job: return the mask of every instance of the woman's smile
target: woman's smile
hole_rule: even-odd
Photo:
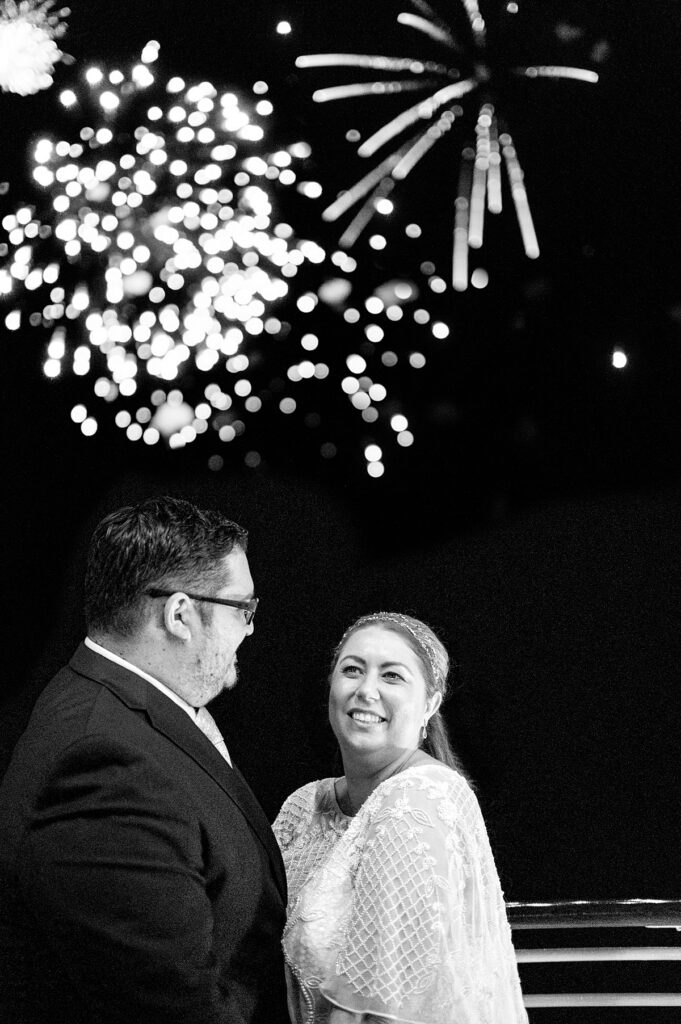
[[[387,720],[374,712],[371,712],[357,709],[353,709],[348,712],[348,716],[356,723],[362,725],[379,725],[385,722]]]

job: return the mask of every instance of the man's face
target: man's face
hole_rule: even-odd
[[[224,689],[231,689],[237,682],[237,665],[236,652],[244,638],[253,632],[253,623],[247,624],[243,609],[221,605],[210,605],[211,610],[200,627],[196,638],[194,672],[194,686],[197,696],[195,704],[200,707],[212,700]],[[244,600],[254,597],[254,586],[245,552],[240,548],[236,548],[222,560],[225,567],[225,578],[230,581],[216,593],[215,597]]]

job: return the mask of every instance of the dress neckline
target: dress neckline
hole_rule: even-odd
[[[338,800],[336,790],[336,783],[345,776],[341,776],[336,778],[331,778],[327,781],[330,782],[328,794],[331,805],[331,809],[335,815],[345,821],[350,822],[354,820],[360,812],[364,804],[359,809],[355,815],[349,815],[344,812],[341,807]],[[390,776],[382,781],[370,795],[372,795],[385,784],[409,772],[417,771],[425,769],[443,769],[447,771],[453,771],[448,766],[440,762],[428,762],[419,764],[409,765],[400,772]]]

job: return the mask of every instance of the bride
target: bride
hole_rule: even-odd
[[[344,777],[324,779],[304,786],[286,800],[273,826],[287,870],[289,893],[288,918],[283,941],[286,960],[290,1015],[294,1024],[369,1024],[379,1018],[406,1024],[527,1024],[503,895],[478,802],[451,749],[439,708],[447,689],[448,653],[425,622],[399,613],[381,612],[360,617],[344,634],[334,654],[330,678],[329,717],[342,754]]]

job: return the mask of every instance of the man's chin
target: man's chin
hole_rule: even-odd
[[[235,660],[230,666],[226,674],[223,686],[223,690],[231,690],[236,686],[238,679],[238,668]]]

